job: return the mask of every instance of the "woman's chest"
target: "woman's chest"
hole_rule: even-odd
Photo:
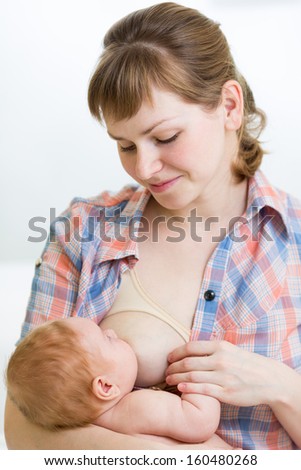
[[[133,270],[125,272],[121,277],[121,283],[112,309],[102,321],[101,326],[105,328],[112,328],[118,336],[128,342],[135,351],[138,361],[138,374],[136,386],[148,386],[157,384],[164,381],[168,354],[174,349],[184,344],[189,338],[197,303],[202,278],[200,266],[200,257],[184,255],[184,250],[178,250],[166,251],[157,246],[155,250],[145,246],[139,251],[140,259]]]
[[[199,244],[186,242],[178,243],[167,242],[162,244],[148,243],[142,243],[139,247],[139,259],[135,268],[142,284],[152,299],[173,315],[175,319],[184,324],[187,328],[191,328],[196,310],[203,278],[207,262],[211,252],[207,250]]]

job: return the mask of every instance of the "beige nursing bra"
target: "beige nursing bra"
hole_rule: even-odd
[[[151,315],[163,321],[176,331],[181,336],[185,342],[188,342],[190,337],[190,330],[175,319],[159,305],[151,299],[141,285],[134,268],[126,270],[122,276],[122,280],[117,297],[107,316],[108,317],[118,313],[132,311],[139,312],[143,314]]]

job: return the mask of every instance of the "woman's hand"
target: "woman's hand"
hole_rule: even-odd
[[[301,448],[301,436],[300,432],[301,414],[301,375],[286,365],[270,358],[246,351],[226,341],[199,341],[188,343],[172,352],[168,357],[170,364],[167,370],[166,380],[168,384],[177,385],[180,392],[193,393],[200,393],[211,396],[222,402],[238,406],[255,406],[261,404],[265,404],[271,407],[276,417],[298,447]]]
[[[199,393],[213,397],[222,402],[238,406],[253,406],[261,404],[267,404],[271,406],[282,395],[285,384],[283,369],[287,367],[281,363],[261,355],[246,351],[226,341],[195,341],[186,344],[174,350],[168,357],[170,364],[166,372],[166,382],[171,385],[178,385],[179,391],[187,393]]]

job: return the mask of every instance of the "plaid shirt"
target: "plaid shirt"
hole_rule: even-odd
[[[245,216],[238,219],[233,229],[217,246],[206,267],[191,331],[191,340],[226,340],[248,350],[276,359],[301,372],[301,204],[289,195],[270,186],[259,170],[249,181],[248,202]],[[22,330],[22,337],[32,328],[48,320],[72,316],[87,317],[99,323],[110,308],[116,296],[121,273],[135,264],[138,259],[138,245],[133,228],[137,225],[150,196],[147,189],[127,186],[115,195],[105,191],[96,198],[86,199],[76,198],[71,203],[70,208],[52,223],[48,241],[40,260],[37,264],[25,321]],[[245,449],[292,449],[295,445],[276,419],[268,405],[241,407],[223,404],[218,434],[233,446]],[[214,300],[205,300],[204,293],[209,289],[215,292]]]

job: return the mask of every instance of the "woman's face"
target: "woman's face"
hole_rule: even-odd
[[[136,115],[130,118],[119,121],[106,120],[107,129],[110,136],[117,141],[119,155],[125,171],[140,184],[146,187],[161,206],[172,211],[181,211],[194,208],[203,203],[209,198],[214,197],[220,186],[231,179],[231,162],[235,156],[236,146],[236,132],[228,130],[227,105],[222,103],[213,111],[206,111],[198,104],[187,103],[180,97],[172,93],[153,88],[153,103],[144,102]]]

